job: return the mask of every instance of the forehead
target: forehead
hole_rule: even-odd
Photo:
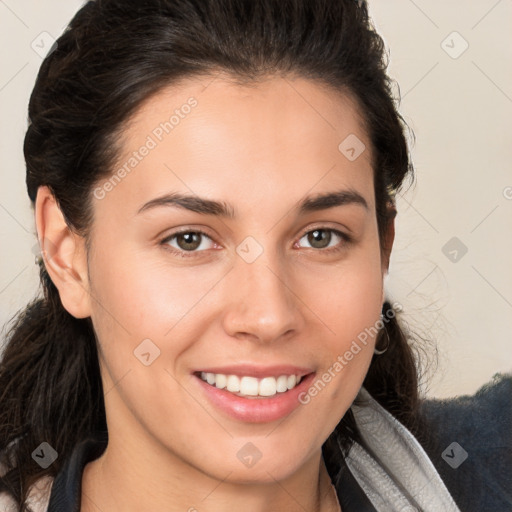
[[[322,192],[331,188],[349,187],[369,192],[373,182],[370,145],[356,101],[350,96],[305,78],[271,77],[259,82],[241,85],[225,77],[195,77],[165,88],[145,101],[124,127],[120,139],[120,152],[112,174],[123,175],[109,191],[106,203],[118,201],[117,207],[130,216],[147,200],[165,192],[180,191],[218,199],[238,200],[245,205],[262,205],[267,201],[282,201],[283,197],[299,199],[309,192]],[[367,197],[368,204],[372,203],[373,197]]]

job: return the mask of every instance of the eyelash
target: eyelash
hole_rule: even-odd
[[[161,240],[160,243],[164,248],[172,253],[185,258],[188,257],[194,257],[198,254],[205,251],[190,251],[178,250],[174,248],[169,248],[168,243],[179,235],[192,233],[201,235],[213,241],[213,239],[206,233],[204,231],[198,230],[185,229],[185,230],[175,232]],[[340,251],[345,248],[346,245],[352,242],[352,238],[347,234],[333,228],[323,227],[316,227],[305,232],[299,237],[299,241],[305,236],[315,231],[327,231],[333,233],[343,240],[342,242],[336,246],[325,249],[316,249],[317,252],[332,254]],[[316,248],[310,248],[314,250]]]

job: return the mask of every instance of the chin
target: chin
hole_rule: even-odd
[[[260,437],[251,441],[246,439],[243,443],[236,442],[236,449],[232,451],[228,449],[224,454],[233,453],[233,457],[222,457],[214,456],[209,461],[215,461],[214,465],[208,464],[208,468],[204,468],[204,458],[202,461],[203,471],[216,479],[222,480],[236,484],[269,484],[288,479],[310,461],[310,456],[303,442],[298,441],[293,443],[293,451],[290,447],[290,443],[280,443],[278,447],[273,443],[264,443]]]

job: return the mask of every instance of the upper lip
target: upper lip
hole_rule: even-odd
[[[194,373],[202,373],[200,372],[219,374],[242,376],[249,376],[259,378],[286,375],[296,375],[301,377],[309,374],[315,371],[310,368],[296,366],[287,364],[267,366],[262,366],[247,364],[239,364],[237,365],[207,367],[196,370]]]

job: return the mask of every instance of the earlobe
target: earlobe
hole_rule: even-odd
[[[70,229],[66,222],[58,204],[50,190],[47,186],[41,186],[38,190],[35,207],[35,219],[38,238],[46,270],[58,290],[61,301],[65,309],[76,318],[85,318],[90,316],[90,300],[87,270],[87,257],[85,247],[85,240]]]
[[[395,233],[394,219],[395,217],[396,211],[390,212],[390,216],[384,234],[382,242],[381,256],[382,266],[382,291],[381,302],[384,303],[386,299],[386,292],[384,286],[384,276],[388,273],[391,253],[394,241]]]

